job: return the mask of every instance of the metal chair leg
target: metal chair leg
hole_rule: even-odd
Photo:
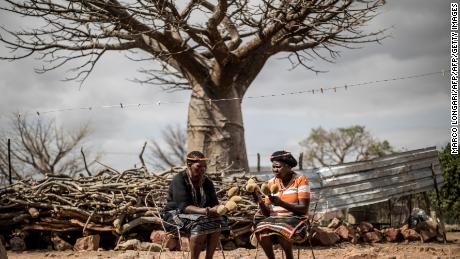
[[[219,240],[220,249],[222,253],[223,259],[226,259],[225,256],[222,243],[220,237]]]

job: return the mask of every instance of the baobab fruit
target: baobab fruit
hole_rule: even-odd
[[[230,188],[227,192],[227,196],[230,198],[238,194],[239,190],[239,187],[234,187]]]
[[[251,193],[255,191],[258,186],[256,185],[258,184],[253,183],[252,184],[248,184],[246,187],[246,190]]]
[[[275,184],[273,184],[270,188],[271,193],[274,194],[278,193],[279,191],[279,186]]]
[[[265,183],[264,182],[261,186],[261,191],[264,195],[268,196],[272,193],[270,193],[270,189],[268,185]]]
[[[217,213],[220,215],[225,215],[227,213],[228,209],[223,205],[219,205],[217,209]]]
[[[237,203],[242,201],[242,197],[237,195],[233,196],[228,200],[235,202],[236,203]]]
[[[237,206],[237,204],[233,201],[228,201],[225,205],[225,207],[228,211],[232,211],[236,210]]]

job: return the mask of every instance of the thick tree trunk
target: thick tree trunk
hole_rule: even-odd
[[[242,172],[240,171],[248,172],[249,168],[247,159],[244,134],[243,120],[241,108],[241,99],[210,102],[209,99],[215,99],[218,97],[211,97],[199,86],[194,86],[189,106],[187,132],[187,148],[188,152],[195,150],[201,151],[210,159],[208,162],[208,172],[221,172],[226,168],[225,173]],[[223,95],[220,91],[218,99],[225,98],[232,98],[239,97],[235,88],[232,88]]]

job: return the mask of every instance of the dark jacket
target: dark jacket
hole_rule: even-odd
[[[201,194],[199,190],[195,190],[198,198],[198,204],[194,204],[193,199],[191,186],[187,182],[187,174],[185,170],[176,174],[173,178],[171,183],[169,187],[166,207],[164,211],[177,210],[181,213],[185,213],[184,210],[186,206],[193,205],[199,207],[212,207],[218,205],[218,201],[214,186],[211,180],[208,178],[204,179],[203,187],[206,197],[206,201],[204,205],[205,206],[201,206]]]

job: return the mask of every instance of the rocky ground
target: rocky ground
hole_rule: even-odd
[[[460,258],[460,232],[449,232],[447,236],[449,243],[445,244],[433,242],[427,243],[416,242],[394,243],[361,244],[355,245],[348,243],[341,243],[337,245],[329,247],[314,247],[313,250],[316,258],[346,258],[350,259],[367,258],[393,258],[397,259],[408,258],[421,258],[425,259],[434,258]],[[36,251],[14,252],[8,251],[8,258],[29,258],[33,259],[46,258],[121,258],[129,259],[130,258],[166,258],[187,258],[188,252],[163,252],[160,256],[160,252],[130,251],[98,251],[78,252],[66,251],[62,252],[54,251]],[[226,259],[233,258],[245,259],[254,258],[264,258],[263,253],[260,249],[246,249],[241,248],[224,252]],[[310,248],[302,248],[295,251],[294,257],[296,257],[299,250],[300,252],[300,258],[313,258]],[[222,251],[216,251],[214,258],[219,259],[223,258]],[[281,251],[277,249],[276,254],[276,258],[282,258]],[[204,259],[204,252],[202,256]]]

